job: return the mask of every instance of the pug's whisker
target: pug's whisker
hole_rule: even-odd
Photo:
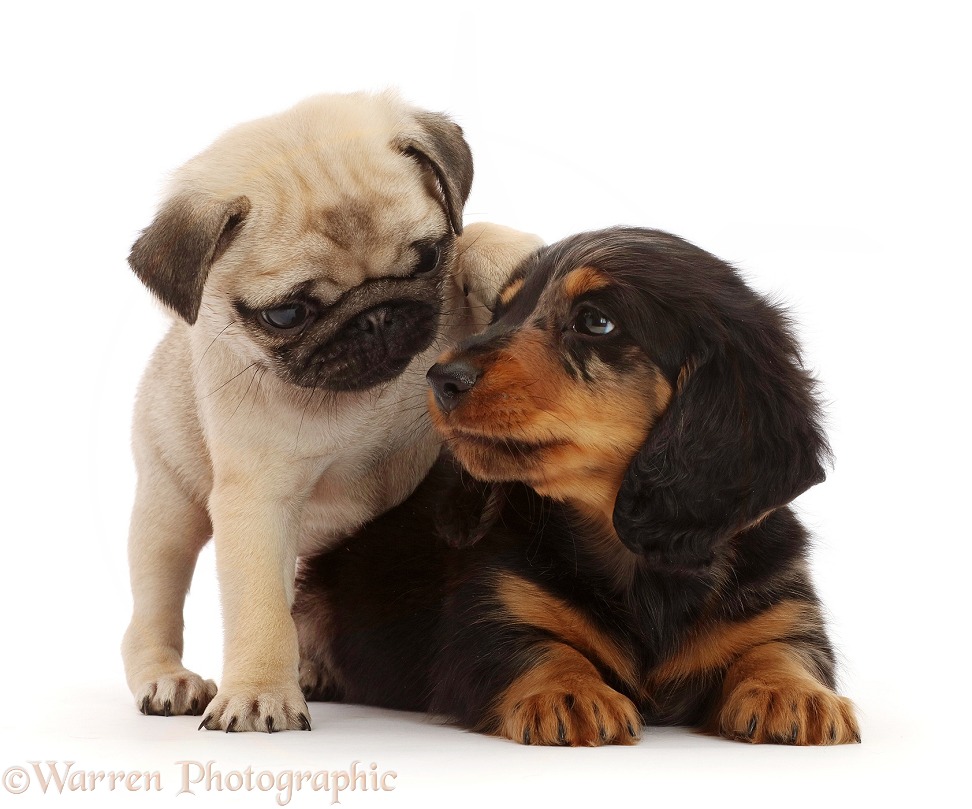
[[[440,310],[440,319],[443,318],[457,317],[464,318],[467,312],[468,308],[473,307],[482,308],[486,308],[484,304],[478,303],[468,303],[468,302],[458,309],[447,309]]]
[[[265,366],[261,367],[257,382],[257,386],[254,392],[254,396],[251,400],[250,409],[248,415],[252,415],[253,409],[260,395],[263,379],[268,370],[269,369]]]
[[[420,411],[418,412],[412,411],[413,417],[409,423],[405,427],[406,432],[418,426],[428,414],[424,411]],[[431,421],[429,421],[430,427],[431,425]]]
[[[390,410],[397,412],[403,409],[423,405],[426,401],[424,391],[423,393],[415,394],[403,399],[386,403],[375,408],[377,412],[386,412]]]
[[[422,415],[428,413],[428,407],[423,403],[417,403],[412,405],[398,409],[396,413],[405,416],[416,414]]]
[[[229,384],[238,378],[248,370],[258,364],[253,362],[238,373],[220,385],[214,390],[200,398],[208,398],[221,390]]]
[[[393,450],[389,453],[387,457],[392,457],[406,450],[417,441],[435,433],[431,421],[427,422],[423,422],[416,420],[406,429],[405,433],[395,445]]]
[[[217,334],[203,352],[196,364],[196,368],[198,369],[211,348],[224,333],[228,329],[233,325],[234,321],[230,320]]]
[[[327,389],[319,388],[314,389],[322,393],[312,415],[315,420],[322,406],[328,405],[324,412],[324,417],[329,421],[333,419],[334,411],[334,398]]]
[[[245,390],[232,414],[226,421],[226,424],[235,417],[245,399],[249,393],[254,381],[260,372],[260,368],[254,364],[255,369]]]
[[[305,417],[307,409],[317,389],[315,388],[310,388],[301,411],[301,416],[298,424],[298,428],[296,433],[294,447],[294,454],[296,454],[297,448],[299,442],[300,434]]]
[[[487,231],[483,230],[468,244],[460,248],[457,252],[457,258],[461,258],[473,247],[481,240]]]

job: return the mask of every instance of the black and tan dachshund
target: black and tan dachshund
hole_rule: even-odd
[[[686,725],[736,740],[805,745],[860,741],[852,704],[834,691],[834,657],[807,565],[808,537],[788,503],[822,479],[829,454],[812,378],[804,368],[785,312],[748,288],[731,266],[677,237],[657,231],[621,228],[576,235],[539,251],[520,268],[502,292],[491,327],[444,356],[430,371],[430,408],[449,450],[410,499],[301,569],[295,612],[302,649],[302,683],[309,696],[445,715],[465,727],[530,744],[633,744],[644,724]]]

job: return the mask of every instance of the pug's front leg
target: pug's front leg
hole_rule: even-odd
[[[298,649],[296,629],[291,616],[296,558],[296,543],[300,506],[291,498],[270,499],[254,486],[225,481],[215,487],[210,501],[224,621],[224,670],[219,690],[208,706],[200,726],[210,730],[271,732],[292,729],[310,730],[307,707],[298,680]]]
[[[166,716],[186,714],[199,715],[217,691],[216,684],[185,668],[182,661],[184,604],[199,552],[210,536],[211,524],[204,506],[188,497],[176,478],[158,453],[149,448],[149,442],[136,440],[135,452],[139,475],[129,541],[129,555],[133,602],[132,618],[123,640],[122,650],[127,680],[141,713]]]

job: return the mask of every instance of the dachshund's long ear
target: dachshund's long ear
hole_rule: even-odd
[[[782,312],[759,299],[746,326],[730,326],[722,330],[722,340],[704,350],[682,369],[672,402],[629,467],[617,497],[613,517],[615,529],[625,545],[663,567],[691,570],[709,565],[722,542],[750,526],[825,478],[822,462],[829,459],[829,448],[821,427],[814,381],[801,365],[797,346]]]
[[[196,322],[206,279],[212,263],[225,251],[250,209],[250,202],[244,195],[230,200],[220,200],[201,194],[186,193],[175,196],[165,203],[150,226],[145,229],[133,245],[129,258],[129,264],[136,275],[163,303],[171,308],[190,324]]]
[[[473,177],[473,164],[471,151],[464,137],[462,128],[446,116],[439,113],[415,111],[413,129],[402,135],[397,144],[400,150],[430,170],[442,195],[443,204],[453,232],[458,235],[463,231],[462,214],[464,205],[470,193]]]

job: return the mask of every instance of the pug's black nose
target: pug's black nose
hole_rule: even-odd
[[[427,379],[433,391],[437,403],[440,409],[446,412],[450,412],[458,405],[463,394],[470,390],[475,384],[481,374],[481,370],[463,361],[455,361],[450,363],[439,363],[433,366],[427,373]]]

